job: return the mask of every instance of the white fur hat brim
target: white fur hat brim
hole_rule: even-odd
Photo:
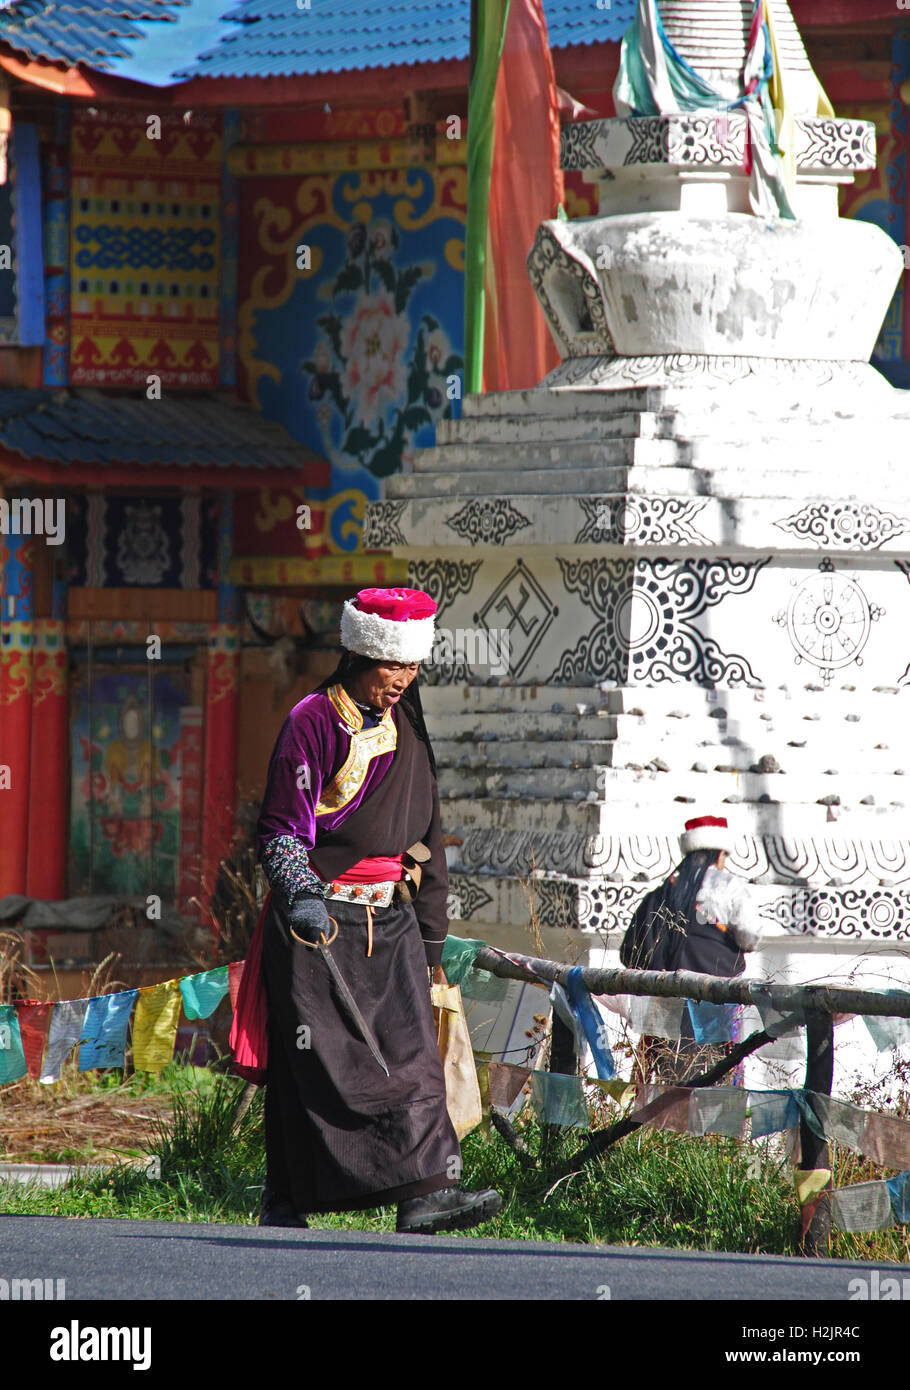
[[[356,608],[352,599],[344,602],[341,623],[341,644],[345,649],[375,660],[408,664],[425,661],[431,654],[435,638],[435,617],[413,618],[403,621],[384,618],[374,614],[365,613]]]
[[[680,845],[681,851],[684,856],[695,851],[702,850],[732,851],[732,837],[728,828],[713,826],[703,826],[683,833],[680,838]]]

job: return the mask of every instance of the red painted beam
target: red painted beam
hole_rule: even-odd
[[[790,0],[790,7],[798,28],[832,28],[844,25],[864,26],[877,21],[890,21],[895,24],[905,16],[897,7],[896,0]]]
[[[0,479],[31,479],[66,490],[74,486],[103,487],[107,485],[132,488],[151,487],[187,487],[232,488],[245,491],[280,486],[329,487],[329,464],[321,460],[302,464],[299,469],[269,469],[162,466],[127,464],[111,466],[75,464],[65,465],[57,461],[24,457],[4,451],[0,455]]]
[[[195,77],[170,89],[172,103],[187,106],[235,106],[311,105],[315,102],[388,102],[390,93],[410,91],[467,91],[469,62],[465,59],[347,71],[333,74],[261,77]]]

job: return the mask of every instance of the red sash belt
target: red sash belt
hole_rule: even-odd
[[[397,856],[380,856],[362,859],[345,872],[336,876],[333,882],[346,884],[371,883],[398,881],[403,877],[403,867],[404,853]]]

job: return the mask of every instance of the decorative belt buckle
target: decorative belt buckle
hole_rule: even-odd
[[[388,881],[376,884],[338,884],[329,896],[339,900],[372,907],[385,907],[391,905],[395,884]]]

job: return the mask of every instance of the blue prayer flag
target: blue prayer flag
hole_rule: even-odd
[[[536,1070],[530,1074],[532,1104],[540,1120],[544,1122],[569,1127],[588,1128],[590,1120],[585,1099],[583,1082],[578,1076],[553,1073]]]
[[[581,1023],[586,1040],[591,1050],[599,1080],[612,1080],[616,1075],[615,1062],[609,1045],[606,1027],[581,977],[581,967],[575,966],[569,973],[567,984],[567,993],[570,1004]]]
[[[80,1039],[78,1067],[80,1071],[124,1066],[128,1026],[133,1004],[137,996],[137,990],[133,989],[108,995],[93,997],[88,1000],[83,1020]]]
[[[765,1092],[748,1091],[748,1101],[751,1114],[751,1132],[754,1139],[793,1128],[799,1123],[800,1110],[792,1090],[777,1090]]]
[[[688,1009],[692,1024],[695,1041],[700,1044],[728,1042],[733,1041],[735,1036],[737,1005],[723,1004],[719,1005],[688,999]]]
[[[910,1170],[907,1170],[885,1181],[896,1221],[902,1224],[910,1224]]]
[[[825,1129],[814,1109],[808,1093],[804,1090],[795,1090],[791,1092],[799,1110],[801,1118],[805,1120],[813,1134],[822,1139],[826,1139]]]
[[[215,1010],[229,989],[228,967],[226,965],[204,972],[182,978],[179,985],[183,1000],[183,1006],[186,1016],[189,1020],[208,1018]]]

